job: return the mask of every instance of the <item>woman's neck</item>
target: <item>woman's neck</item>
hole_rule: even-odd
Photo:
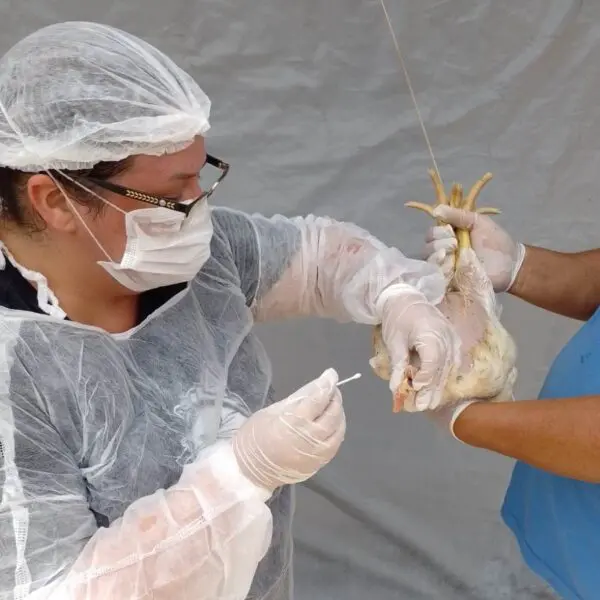
[[[72,321],[98,327],[110,333],[119,333],[129,330],[138,323],[138,314],[139,296],[119,284],[91,258],[83,256],[79,253],[60,248],[42,239],[25,238],[0,232],[0,239],[17,264],[29,270],[42,274],[48,282],[48,286],[58,299],[60,307]]]

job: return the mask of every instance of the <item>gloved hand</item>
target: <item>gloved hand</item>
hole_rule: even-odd
[[[307,480],[332,460],[337,453],[345,436],[346,424],[340,389],[336,387],[338,376],[336,370],[328,369],[317,379],[309,383],[289,397],[257,412],[246,421],[232,439],[234,453],[244,475],[256,485],[270,491],[282,485],[298,483]]]
[[[448,429],[455,439],[462,442],[455,434],[454,430],[454,426],[457,420],[466,408],[479,401],[475,400],[465,400],[453,406],[446,406],[439,409],[425,411],[425,414],[440,427],[444,429]]]
[[[443,205],[434,208],[434,216],[450,225],[430,227],[426,239],[426,252],[427,260],[436,264],[446,272],[452,251],[456,249],[457,241],[451,226],[471,231],[472,248],[492,283],[496,293],[504,292],[510,290],[515,281],[524,259],[526,250],[523,244],[515,242],[505,230],[499,226],[488,216]]]
[[[458,419],[467,408],[473,404],[485,402],[485,400],[472,399],[463,401],[453,406],[447,406],[440,409],[427,411],[425,412],[436,424],[444,429],[448,429],[454,438],[464,444],[455,434],[454,427]],[[514,394],[509,401],[515,401]]]
[[[440,404],[443,392],[451,370],[460,366],[460,339],[449,320],[422,294],[406,284],[395,284],[383,291],[377,302],[382,315],[382,336],[392,364],[392,375],[390,381],[390,388],[394,393],[404,380],[409,362],[409,351],[417,352],[420,364],[416,374],[412,381],[412,387],[416,392],[414,399],[414,407],[418,410],[434,409]]]

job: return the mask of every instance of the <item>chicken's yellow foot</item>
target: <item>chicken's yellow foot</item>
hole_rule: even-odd
[[[464,196],[462,185],[453,182],[449,199],[447,196],[441,180],[437,172],[430,168],[429,173],[434,186],[436,197],[436,201],[432,206],[421,202],[407,202],[405,206],[421,210],[426,213],[435,218],[433,212],[435,207],[441,205],[446,205],[464,210],[481,214],[500,214],[499,210],[495,208],[489,207],[476,208],[476,202],[479,195],[485,186],[492,178],[492,174],[488,172],[473,185],[466,197]],[[458,252],[464,249],[471,247],[470,232],[466,229],[454,228],[458,242]],[[438,218],[437,225],[443,225],[447,224]]]

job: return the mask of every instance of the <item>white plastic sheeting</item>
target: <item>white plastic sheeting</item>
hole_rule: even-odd
[[[232,172],[213,200],[236,208],[293,214],[311,212],[353,220],[408,253],[418,254],[428,222],[425,216],[402,207],[406,200],[432,198],[428,155],[378,0],[171,0],[132,0],[100,4],[85,0],[36,0],[23,4],[6,3],[0,9],[3,52],[20,37],[43,25],[65,19],[90,19],[120,26],[159,46],[194,75],[213,101],[209,151],[232,163]],[[445,182],[457,179],[469,186],[488,169],[495,174],[481,201],[504,210],[498,220],[525,241],[564,250],[595,246],[598,217],[596,148],[600,133],[600,4],[568,0],[480,0],[387,0]],[[296,598],[300,600],[424,599],[465,600],[550,599],[542,584],[523,567],[497,514],[512,463],[460,445],[437,431],[419,415],[391,415],[390,395],[384,383],[368,375],[344,390],[349,422],[348,436],[340,457],[308,486],[299,490],[296,523]],[[311,322],[271,326],[263,332],[273,357],[279,395],[287,394],[330,364],[343,373],[368,372],[369,329]],[[536,396],[550,359],[574,329],[574,323],[505,299],[504,319],[520,346],[518,397]]]

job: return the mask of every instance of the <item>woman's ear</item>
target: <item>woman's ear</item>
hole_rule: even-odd
[[[42,219],[47,228],[58,232],[69,233],[74,233],[77,229],[76,215],[73,212],[72,202],[68,201],[65,195],[50,176],[45,174],[35,174],[28,179],[26,186],[27,196],[31,205],[31,209],[34,217],[38,217]]]

